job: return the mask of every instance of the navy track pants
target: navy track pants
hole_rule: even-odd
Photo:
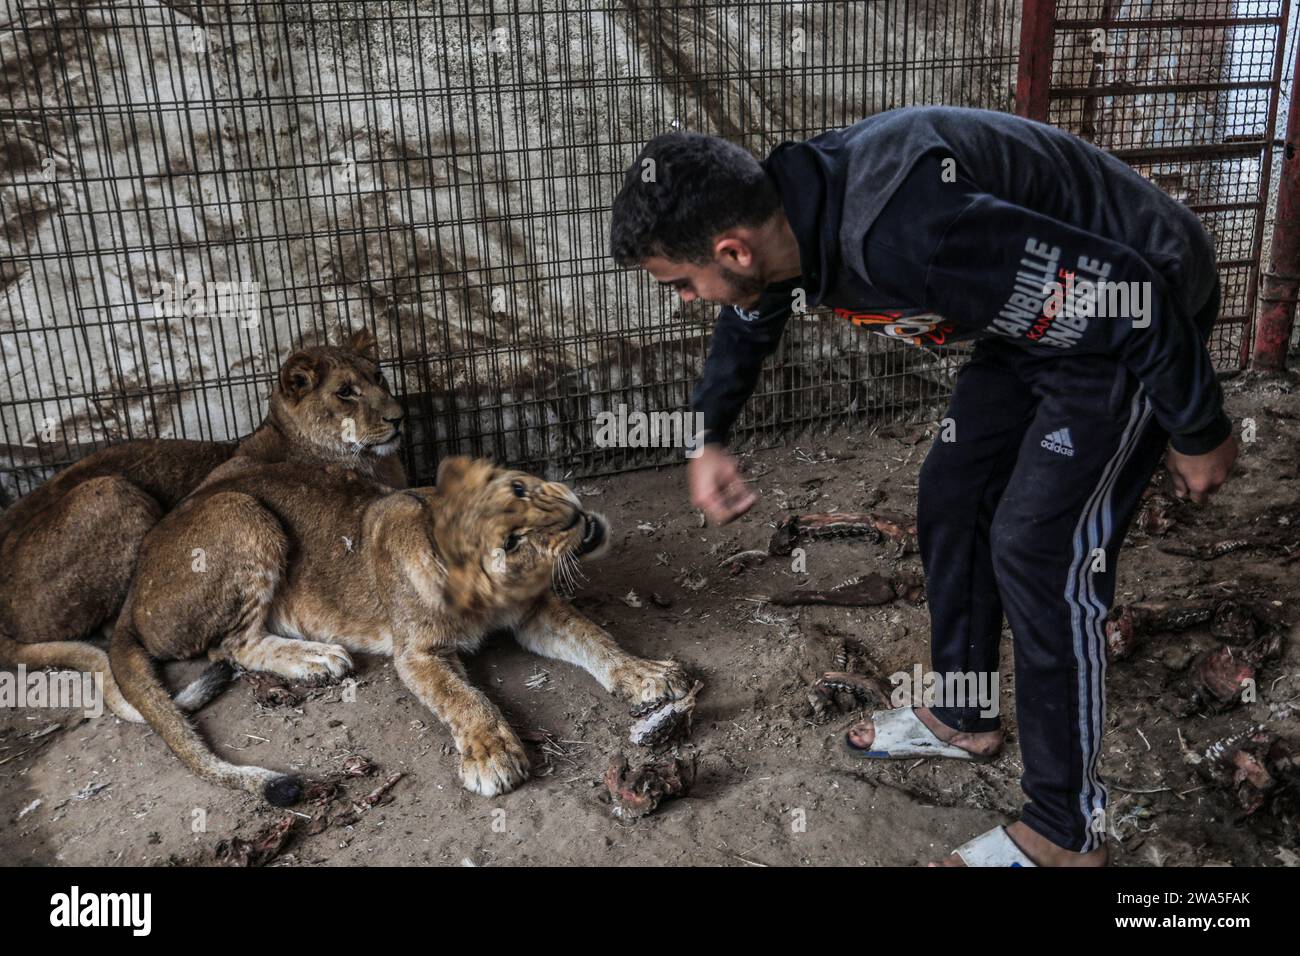
[[[959,373],[947,416],[953,423],[946,437],[942,428],[922,468],[918,492],[918,529],[931,617],[932,669],[941,676],[997,673],[1003,614],[1012,629],[1018,733],[1023,763],[1024,823],[1058,845],[1083,852],[1104,844],[1106,793],[1098,767],[1106,725],[1104,621],[1114,596],[1117,555],[1143,491],[1163,455],[1168,435],[1155,421],[1140,384],[1114,357],[1099,355],[1046,355],[985,338]],[[932,708],[946,726],[968,731],[997,729],[998,717],[980,716],[981,707],[968,699],[964,705]],[[1218,286],[1196,319],[1207,336],[1218,310]]]

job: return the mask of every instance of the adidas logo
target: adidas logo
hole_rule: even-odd
[[[1072,457],[1075,453],[1068,427],[1062,428],[1047,435],[1040,442],[1040,446],[1058,454]]]

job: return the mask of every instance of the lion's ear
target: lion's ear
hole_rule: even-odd
[[[288,397],[294,400],[300,399],[315,388],[320,378],[315,360],[306,352],[299,352],[291,356],[282,367],[279,378],[280,389]]]
[[[348,343],[349,347],[363,357],[373,362],[378,362],[378,344],[375,334],[367,327],[362,327],[349,338]]]
[[[435,485],[440,492],[445,493],[460,484],[473,467],[473,459],[466,456],[450,456],[440,461],[435,481]]]

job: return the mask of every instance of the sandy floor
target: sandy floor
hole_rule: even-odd
[[[602,771],[620,748],[631,754],[628,711],[576,669],[535,658],[501,637],[469,662],[472,676],[503,706],[517,730],[551,742],[530,744],[536,778],[506,797],[485,800],[459,788],[448,735],[402,686],[387,660],[362,661],[356,702],[344,702],[337,687],[309,691],[298,706],[261,706],[247,680],[237,682],[199,718],[203,730],[229,758],[324,775],[360,754],[378,766],[372,777],[348,779],[327,827],[299,817],[273,864],[912,864],[932,858],[1018,811],[1020,766],[1012,698],[1004,699],[1010,744],[995,764],[871,763],[853,759],[839,745],[852,712],[816,724],[806,701],[809,684],[835,663],[846,640],[858,641],[881,676],[927,662],[927,609],[902,602],[871,608],[775,608],[746,599],[795,586],[830,587],[867,571],[921,570],[915,554],[896,560],[893,544],[854,539],[808,541],[806,576],[776,558],[734,575],[720,562],[739,550],[764,548],[776,522],[792,512],[881,509],[914,513],[917,470],[931,440],[925,425],[808,437],[791,447],[745,456],[762,501],[744,520],[724,529],[702,528],[685,503],[684,472],[677,468],[576,483],[615,524],[614,549],[594,566],[575,603],[637,654],[679,658],[705,680],[690,748],[698,755],[698,777],[689,795],[632,824],[616,820],[600,797]],[[0,863],[193,864],[213,862],[221,841],[250,840],[288,815],[192,779],[153,734],[110,717],[86,721],[72,711],[0,711]],[[1260,671],[1259,700],[1216,715],[1174,716],[1170,707],[1193,653],[1214,644],[1205,628],[1152,638],[1134,657],[1111,667],[1104,773],[1112,785],[1112,848],[1118,864],[1296,864],[1295,802],[1278,798],[1248,819],[1184,757],[1260,722],[1294,741],[1300,730],[1300,634]],[[1228,383],[1229,411],[1257,419],[1257,441],[1245,446],[1239,473],[1210,509],[1178,508],[1175,527],[1161,538],[1134,532],[1122,559],[1118,602],[1175,598],[1212,590],[1243,590],[1271,602],[1288,625],[1300,618],[1300,565],[1277,553],[1247,549],[1207,560],[1164,553],[1160,546],[1234,539],[1252,530],[1294,543],[1300,535],[1300,393]],[[384,801],[347,821],[340,812],[397,770],[405,774]],[[171,673],[176,684],[197,669],[185,664]]]

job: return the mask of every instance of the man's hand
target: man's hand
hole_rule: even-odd
[[[1165,464],[1172,480],[1176,496],[1180,498],[1189,498],[1197,504],[1204,504],[1212,493],[1218,490],[1226,480],[1238,454],[1238,447],[1234,433],[1230,434],[1228,438],[1213,450],[1205,454],[1190,456],[1168,449]]]
[[[728,523],[746,512],[757,500],[757,496],[745,483],[740,474],[736,460],[720,445],[711,444],[703,446],[698,457],[691,460],[688,466],[688,480],[692,504],[703,511],[711,522],[719,525]]]

